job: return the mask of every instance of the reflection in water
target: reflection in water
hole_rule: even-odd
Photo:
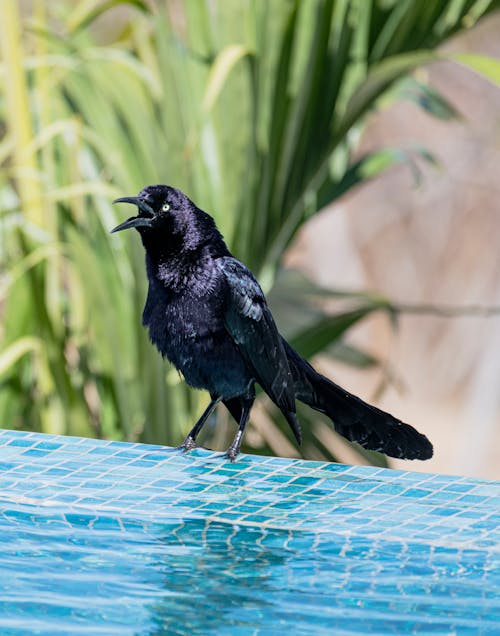
[[[0,614],[1,634],[26,634],[85,633],[118,636],[180,634],[276,634],[287,630],[292,634],[335,634],[384,633],[497,634],[500,621],[498,558],[497,551],[451,547],[414,540],[399,540],[332,530],[316,532],[238,525],[188,516],[182,521],[148,521],[109,513],[72,514],[31,505],[11,503],[0,516],[0,569]]]
[[[447,633],[459,626],[473,625],[480,621],[486,633],[495,626],[494,584],[477,573],[486,566],[483,553],[377,539],[372,537],[348,537],[341,535],[239,526],[199,519],[188,519],[175,529],[161,534],[158,539],[166,549],[153,566],[161,573],[165,592],[163,598],[149,605],[154,626],[149,635],[200,633],[275,633],[288,628],[293,634],[310,633],[314,627],[325,633],[332,629],[337,633],[402,633],[412,629],[419,633],[414,621],[421,622],[425,614],[427,628]],[[462,603],[468,597],[476,598],[477,615],[471,616],[470,605]],[[460,571],[460,582],[455,578]]]
[[[272,621],[277,608],[273,596],[277,589],[287,585],[282,576],[290,569],[290,561],[296,553],[286,547],[292,533],[284,530],[264,530],[256,527],[234,526],[218,522],[207,522],[202,519],[191,519],[178,526],[172,534],[165,534],[160,539],[167,547],[177,544],[180,549],[177,554],[171,553],[155,565],[163,574],[166,594],[160,603],[155,603],[150,607],[156,627],[150,634],[163,634],[167,630],[181,627],[186,632],[206,633],[213,630],[218,633],[233,626],[253,628],[266,616],[265,622]]]

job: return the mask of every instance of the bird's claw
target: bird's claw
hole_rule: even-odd
[[[234,448],[230,447],[224,454],[223,456],[228,459],[231,463],[234,463],[239,453],[239,450]]]
[[[188,436],[183,442],[182,444],[177,447],[177,450],[181,451],[185,453],[194,449],[198,448],[198,446],[192,437]]]

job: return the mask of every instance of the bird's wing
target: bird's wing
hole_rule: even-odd
[[[255,378],[269,396],[283,412],[295,413],[295,395],[291,372],[283,344],[261,288],[252,274],[242,263],[231,257],[223,257],[216,260],[217,266],[224,276],[226,284],[225,326]]]

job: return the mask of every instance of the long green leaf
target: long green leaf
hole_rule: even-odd
[[[33,337],[26,336],[16,341],[0,353],[0,377],[4,374],[26,354],[39,351],[41,349],[42,343],[40,339]]]
[[[481,75],[496,85],[500,87],[500,59],[493,58],[488,56],[469,53],[464,54],[458,53],[450,56],[452,60],[457,62]]]
[[[298,334],[291,339],[291,343],[304,357],[308,358],[318,353],[323,350],[333,341],[339,339],[342,334],[355,324],[380,307],[370,304],[350,311],[333,316],[324,318],[315,325],[309,327],[303,332]]]

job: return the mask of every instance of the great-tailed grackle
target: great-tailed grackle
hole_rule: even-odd
[[[413,428],[343,389],[319,373],[280,336],[260,286],[250,271],[230,253],[212,218],[198,207],[180,190],[164,185],[151,185],[143,189],[137,197],[118,198],[114,203],[122,202],[137,205],[138,214],[114,228],[112,232],[137,228],[146,252],[146,265],[149,287],[142,323],[149,329],[149,336],[161,354],[174,364],[191,386],[209,391],[211,399],[210,403],[181,446],[185,451],[194,448],[197,435],[218,403],[222,401],[239,424],[237,433],[226,454],[232,462],[239,453],[245,427],[255,398],[255,382],[259,384],[284,415],[299,444],[301,440],[300,427],[296,417],[295,399],[330,417],[337,432],[367,449],[379,451],[396,458],[429,459],[434,450],[428,439]]]

